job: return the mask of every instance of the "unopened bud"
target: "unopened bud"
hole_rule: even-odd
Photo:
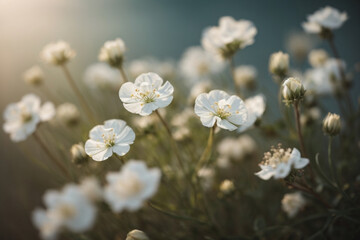
[[[328,114],[323,121],[323,129],[324,133],[330,136],[335,136],[339,134],[341,129],[341,123],[340,116],[336,114],[330,113],[328,113]]]
[[[287,104],[302,100],[305,94],[306,90],[305,90],[303,85],[300,80],[292,77],[284,81],[283,85],[282,86],[283,88],[282,93],[284,100]]]
[[[235,188],[233,181],[229,180],[225,180],[221,183],[220,187],[220,191],[226,194],[227,194],[233,191]]]
[[[37,86],[42,84],[44,79],[44,74],[42,70],[39,66],[33,66],[25,72],[23,77],[25,82],[28,84],[32,85]]]
[[[287,74],[289,67],[289,55],[280,51],[279,52],[273,53],[270,57],[269,65],[269,69],[270,73],[279,77],[282,78]]]
[[[73,163],[77,165],[80,165],[86,162],[88,158],[84,148],[84,144],[82,143],[78,143],[80,144],[74,144],[71,148],[70,150]]]
[[[127,234],[126,240],[149,240],[148,236],[142,231],[136,229],[134,230],[133,230]]]

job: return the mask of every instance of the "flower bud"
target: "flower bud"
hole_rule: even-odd
[[[76,106],[74,104],[70,103],[63,103],[57,107],[56,115],[59,120],[63,123],[68,126],[72,126],[75,125],[79,122],[80,118],[80,113]]]
[[[328,113],[328,114],[323,121],[323,129],[324,133],[330,136],[335,136],[339,134],[341,129],[341,123],[340,116],[336,114],[330,113]]]
[[[111,66],[117,68],[121,66],[123,62],[124,53],[126,49],[125,44],[122,39],[118,38],[116,40],[112,41],[107,41],[101,49],[98,57],[100,61],[108,63]]]
[[[25,72],[23,77],[25,82],[28,84],[32,85],[37,86],[42,84],[44,79],[44,74],[42,70],[39,66],[33,66]]]
[[[41,54],[41,58],[47,63],[52,64],[58,66],[58,65],[62,65],[66,63],[71,59],[75,57],[76,53],[75,52],[66,41],[57,41],[57,42],[51,43],[45,46],[42,51]]]
[[[127,234],[126,240],[149,240],[148,236],[142,231],[136,229],[134,230],[133,230]]]
[[[289,67],[289,55],[280,51],[279,52],[273,53],[270,58],[269,65],[269,71],[273,74],[281,78],[283,78],[287,74]]]
[[[244,87],[250,89],[254,89],[256,84],[255,81],[256,81],[257,73],[256,69],[252,66],[248,66],[244,65],[245,66],[240,66],[235,69],[235,80],[236,84],[240,87]]]
[[[84,148],[84,144],[82,143],[78,143],[80,144],[74,144],[71,148],[70,150],[73,163],[77,165],[80,165],[86,162],[88,158],[87,154],[86,153]]]
[[[225,180],[221,183],[220,187],[220,191],[224,193],[225,194],[227,194],[233,191],[235,188],[233,181],[229,180]]]
[[[313,67],[320,67],[324,65],[328,58],[328,55],[325,50],[321,49],[315,49],[310,52],[308,57],[310,65]]]
[[[284,100],[284,102],[289,103],[293,103],[293,102],[301,100],[304,96],[306,90],[304,88],[302,83],[298,79],[291,77],[284,81],[283,85],[282,86],[283,88],[282,93]]]

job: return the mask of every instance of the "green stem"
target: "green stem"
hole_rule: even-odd
[[[120,68],[118,68],[120,72],[122,79],[124,83],[129,81],[128,80],[128,79],[124,70],[123,66],[122,65],[118,67]]]
[[[331,150],[332,142],[332,138],[330,135],[328,143],[328,164],[329,166],[331,179],[336,181],[335,179],[334,168],[333,170],[333,165],[331,157]]]
[[[303,137],[301,129],[300,118],[299,103],[300,102],[296,101],[294,103],[294,108],[296,124],[297,135],[298,135],[300,145],[303,156],[306,157],[307,155],[305,148]]]
[[[61,66],[62,70],[63,70],[67,80],[68,80],[69,85],[70,85],[79,101],[88,117],[91,121],[95,123],[96,121],[94,115],[93,115],[91,110],[76,84],[69,71],[65,64],[64,64],[62,65]]]
[[[122,166],[123,164],[124,166],[125,162],[124,158],[120,156],[115,153],[114,152],[115,157],[121,162]]]
[[[201,156],[196,168],[197,170],[201,168],[202,166],[206,166],[210,158],[212,153],[212,149],[214,137],[214,133],[216,128],[216,124],[214,124],[214,126],[210,128],[210,131],[206,147]]]
[[[229,64],[232,77],[232,78],[234,85],[235,90],[237,95],[240,97],[241,97],[241,92],[239,87],[237,83],[236,84],[235,75],[235,62],[234,57],[230,57],[232,58],[229,58]]]

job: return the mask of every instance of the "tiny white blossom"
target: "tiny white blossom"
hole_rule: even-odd
[[[245,20],[241,20],[237,21],[231,17],[226,16],[219,19],[219,26],[210,27],[205,30],[202,37],[202,45],[206,51],[208,51],[224,59],[230,58],[235,54],[237,50],[240,50],[254,43],[254,38],[257,33],[257,29],[256,28],[251,21]]]
[[[111,157],[114,153],[120,156],[124,156],[130,149],[130,144],[134,144],[133,143],[135,139],[135,134],[133,130],[127,125],[125,121],[116,119],[104,121],[104,125],[98,125],[91,129],[89,135],[90,139],[86,141],[85,146],[85,151],[93,160],[98,161],[103,161]]]
[[[309,159],[305,158],[301,158],[300,152],[296,148],[290,149],[284,149],[279,146],[278,148],[272,147],[270,152],[265,153],[263,161],[260,165],[261,171],[254,174],[264,180],[267,180],[274,176],[275,179],[286,178],[290,173],[292,167],[296,169],[301,169],[305,167],[309,163]]]
[[[38,66],[33,66],[24,73],[23,77],[25,82],[28,84],[32,85],[37,86],[42,84],[44,80],[44,74],[42,69]]]
[[[295,192],[297,193],[293,193],[285,194],[282,200],[281,201],[283,211],[285,211],[289,218],[291,218],[295,217],[298,212],[306,205],[306,201],[305,199],[300,192]]]
[[[294,32],[296,33],[291,33],[287,39],[286,44],[286,48],[287,50],[296,60],[303,61],[306,57],[308,53],[312,48],[314,44],[314,43],[311,37],[307,34],[303,32]]]
[[[95,177],[86,177],[80,182],[79,187],[79,188],[82,193],[88,200],[92,202],[96,202],[102,199],[103,195],[103,191],[99,182]]]
[[[171,124],[174,126],[178,127],[182,127],[186,125],[189,121],[189,120],[195,116],[193,109],[188,107],[189,108],[186,108],[181,112],[173,116],[172,121],[171,119]]]
[[[315,49],[310,52],[308,57],[310,65],[313,67],[321,67],[325,64],[329,57],[326,51],[322,49]]]
[[[135,229],[131,231],[127,234],[127,236],[125,240],[150,240],[148,236],[142,231],[140,230]]]
[[[158,168],[147,168],[146,164],[143,161],[129,160],[122,168],[120,172],[107,173],[106,178],[108,183],[105,187],[105,199],[115,213],[126,209],[130,211],[134,211],[140,209],[145,201],[153,196],[156,192],[160,183],[161,173]]]
[[[46,63],[51,64],[56,66],[65,64],[70,60],[75,57],[76,53],[75,52],[70,46],[67,42],[61,40],[56,42],[50,43],[44,47],[41,53],[41,57]]]
[[[189,84],[206,79],[212,75],[220,73],[224,69],[225,65],[222,61],[220,61],[211,54],[203,49],[203,47],[198,46],[194,47],[191,47],[186,50],[183,55],[180,61],[180,69],[185,78]]]
[[[249,98],[245,100],[245,105],[248,111],[248,116],[246,122],[238,128],[238,132],[242,132],[253,126],[257,119],[261,118],[265,110],[266,106],[265,97],[261,94],[256,95],[256,96]]]
[[[124,83],[121,87],[119,92],[119,96],[124,105],[125,109],[132,113],[135,113],[144,116],[150,115],[151,113],[159,108],[162,108],[167,106],[172,102],[173,98],[173,93],[174,89],[172,85],[168,81],[163,85],[163,80],[160,76],[155,73],[148,73],[142,74],[136,78],[135,83],[129,82]]]
[[[201,93],[205,93],[210,91],[212,89],[212,85],[211,81],[207,80],[203,80],[203,81],[198,82],[191,88],[190,93],[188,98],[188,102],[193,105],[195,101],[195,100]]]
[[[326,7],[321,9],[312,14],[307,17],[307,22],[304,22],[302,25],[305,31],[309,33],[320,33],[325,29],[332,30],[340,28],[343,24],[348,18],[347,14],[346,12],[340,13],[340,11],[332,7],[328,6]]]
[[[22,98],[20,102],[9,104],[6,108],[3,116],[5,120],[3,127],[4,131],[10,135],[11,140],[15,142],[19,142],[24,140],[30,135],[35,132],[37,125],[41,122],[48,121],[54,117],[55,113],[55,108],[52,102],[48,102],[44,103],[41,107],[40,98],[33,94],[27,94]]]
[[[125,44],[123,40],[119,38],[116,39],[112,41],[106,41],[100,51],[98,58],[100,61],[108,63],[111,66],[117,68],[121,66],[123,62],[124,56],[124,54],[126,50]]]
[[[234,182],[230,180],[227,179],[222,182],[221,181],[220,188],[219,186],[221,192],[225,194],[227,194],[231,192],[235,189]]]
[[[88,87],[92,89],[107,90],[115,90],[117,91],[120,87],[122,82],[119,70],[111,67],[107,64],[103,63],[97,63],[88,67],[85,72],[83,77],[84,81]]]
[[[270,56],[269,65],[269,72],[277,76],[282,77],[286,75],[288,71],[289,67],[289,55],[280,51],[274,53]],[[280,79],[281,81],[284,79]]]
[[[224,138],[217,146],[217,150],[221,158],[227,157],[226,158],[238,161],[243,159],[246,156],[252,153],[256,150],[256,144],[252,137],[248,135],[241,135],[241,136],[237,138],[229,137]]]
[[[200,178],[200,182],[202,186],[205,190],[209,190],[212,186],[214,181],[215,173],[214,169],[207,167],[202,167],[197,173],[198,177]]]
[[[226,92],[219,90],[214,90],[207,93],[203,93],[199,95],[196,99],[195,104],[195,113],[199,116],[201,121],[204,126],[209,127],[213,127],[215,124],[219,127],[228,130],[233,131],[246,122],[248,113],[244,103],[238,96],[234,95],[230,96]]]
[[[64,123],[66,125],[70,126],[74,125],[78,123],[80,119],[80,113],[78,109],[74,104],[70,103],[64,103],[60,105],[59,105],[56,110],[56,118],[60,120],[60,122]]]
[[[255,86],[255,81],[257,77],[257,71],[255,67],[248,65],[243,65],[236,68],[234,76],[236,84],[240,87],[245,87],[251,89]]]

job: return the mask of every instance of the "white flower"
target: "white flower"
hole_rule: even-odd
[[[197,172],[197,174],[201,181],[200,181],[202,186],[205,190],[209,190],[212,186],[214,181],[215,173],[215,172],[212,168],[204,167]]]
[[[76,53],[75,52],[70,46],[67,42],[61,40],[56,42],[50,43],[44,47],[41,53],[41,57],[46,63],[56,65],[61,65],[65,64],[70,60],[75,57]]]
[[[191,136],[191,132],[189,128],[185,126],[182,126],[175,130],[173,134],[173,138],[178,141],[184,140],[186,138],[190,136]]]
[[[119,96],[124,105],[125,109],[132,113],[135,113],[144,116],[150,115],[151,113],[159,108],[162,108],[167,106],[172,102],[173,96],[172,96],[174,89],[172,85],[168,81],[162,86],[163,80],[160,76],[155,73],[148,73],[142,74],[136,78],[135,83],[129,82],[124,83],[121,87],[119,92]]]
[[[143,161],[129,160],[122,168],[120,172],[107,173],[106,177],[108,184],[105,188],[105,199],[109,205],[110,205],[114,212],[120,212],[125,209],[132,211],[137,210],[142,207],[144,201],[152,197],[157,191],[160,181],[161,173],[158,168],[154,168],[148,169]]]
[[[30,135],[35,132],[37,125],[41,122],[49,121],[55,114],[55,108],[52,102],[48,102],[44,103],[41,107],[40,98],[33,94],[27,94],[22,98],[20,102],[9,104],[6,108],[3,116],[5,120],[3,127],[4,131],[10,135],[11,140],[15,142],[19,142],[24,140]]]
[[[233,181],[227,179],[225,180],[221,183],[219,188],[221,189],[219,190],[225,194],[227,194],[233,191],[235,188]]]
[[[269,72],[273,74],[282,77],[286,75],[288,71],[289,67],[289,55],[280,51],[274,53],[270,56],[269,65]]]
[[[88,200],[92,202],[96,202],[102,199],[103,195],[103,192],[99,182],[95,177],[86,177],[80,182],[79,187],[79,188],[82,193]]]
[[[286,103],[292,103],[301,100],[304,96],[306,91],[302,83],[299,79],[292,77],[290,77],[283,82],[282,87],[282,95]]]
[[[28,84],[36,86],[42,84],[44,80],[44,74],[42,70],[39,66],[33,66],[24,73],[23,77],[25,82]]]
[[[252,137],[248,135],[241,135],[240,137],[236,138],[228,137],[223,139],[218,145],[217,150],[219,153],[221,158],[225,157],[229,159],[237,160],[241,160],[242,159],[246,156],[252,153],[256,150],[256,144]]]
[[[122,39],[118,38],[113,41],[106,41],[100,51],[98,58],[100,61],[108,63],[111,66],[117,68],[121,66],[123,62],[125,50],[126,50],[125,44]]]
[[[188,125],[187,124],[191,118],[195,116],[193,109],[188,107],[189,108],[186,108],[181,112],[173,116],[172,121],[171,119],[171,124],[174,126],[178,127],[182,127],[186,125]]]
[[[332,113],[328,113],[326,117],[324,118],[323,123],[323,132],[328,135],[333,137],[339,134],[341,130],[341,120],[339,115]]]
[[[235,69],[235,73],[234,75],[236,84],[241,87],[245,87],[250,89],[254,87],[255,85],[255,81],[257,77],[257,71],[255,67],[247,65],[242,65],[244,66],[240,66]]]
[[[209,127],[213,127],[215,123],[219,127],[228,130],[232,131],[236,129],[241,125],[245,123],[247,119],[247,111],[244,103],[238,96],[234,95],[230,96],[226,92],[219,90],[214,90],[207,93],[203,93],[199,95],[196,99],[195,104],[195,113],[199,116],[201,121],[204,126]]]
[[[307,34],[303,32],[294,32],[296,33],[291,33],[287,39],[286,43],[286,47],[287,49],[294,58],[300,61],[303,61],[306,57],[308,53],[312,48],[314,44],[311,37]]]
[[[81,141],[80,143],[72,145],[71,149],[70,150],[72,162],[76,164],[81,164],[87,161],[88,157],[85,151],[84,145]]]
[[[308,59],[309,57],[309,62],[312,67],[320,67],[324,65],[328,59],[328,55],[326,51],[322,49],[313,49],[309,54]]]
[[[243,132],[249,128],[255,123],[257,119],[261,118],[265,110],[266,106],[265,97],[261,94],[256,95],[256,96],[249,98],[245,100],[245,105],[248,111],[248,116],[246,122],[238,128],[238,132]]]
[[[46,210],[40,209],[36,209],[33,213],[33,223],[39,228],[41,235],[44,239],[50,239],[55,238],[56,234],[63,228],[66,228],[71,231],[76,232],[82,232],[91,228],[95,220],[96,214],[96,209],[91,203],[83,194],[77,186],[73,184],[68,184],[60,191],[50,190],[45,193],[44,197],[44,201],[47,208]]]
[[[300,152],[294,147],[292,151],[290,148],[284,149],[279,146],[278,148],[272,147],[270,152],[264,153],[263,163],[259,164],[261,171],[254,174],[264,180],[267,180],[273,177],[276,179],[283,178],[287,177],[291,171],[292,167],[296,169],[301,169],[305,167],[309,163],[309,159],[305,158],[301,158]]]
[[[197,83],[191,88],[190,93],[188,98],[188,102],[192,104],[194,104],[194,102],[197,96],[198,96],[202,93],[203,93],[209,92],[212,88],[212,86],[211,81],[205,80]]]
[[[126,240],[149,240],[148,236],[142,231],[135,229],[133,230],[127,234]]]
[[[109,158],[114,153],[120,156],[124,156],[130,149],[130,144],[134,144],[133,143],[135,139],[135,134],[133,130],[128,126],[127,126],[125,121],[116,119],[104,121],[104,125],[98,125],[91,129],[89,135],[90,139],[86,141],[85,145],[85,149],[86,153],[96,161],[103,161]]]
[[[191,47],[186,50],[183,55],[180,61],[180,69],[185,78],[188,83],[191,83],[208,78],[213,74],[220,73],[225,67],[224,63],[220,61],[211,54],[203,49],[202,47],[199,46],[195,47]]]
[[[322,29],[327,29],[331,30],[340,28],[344,22],[348,19],[347,13],[346,12],[340,13],[339,10],[329,6],[326,7],[321,9],[317,11],[313,14],[308,16],[307,18],[307,22],[304,22],[302,25],[305,31],[309,33],[321,33]]]
[[[78,109],[74,104],[70,103],[64,103],[60,105],[59,105],[56,110],[56,117],[63,123],[69,126],[74,125],[79,122],[80,118],[80,113]]]
[[[160,61],[154,58],[150,57],[145,57],[143,58],[134,60],[129,63],[128,69],[130,74],[132,78],[136,78],[138,76],[143,73],[151,72],[155,72],[159,74],[162,78],[170,78],[174,76],[175,72],[175,67],[173,61],[169,60]]]
[[[289,218],[293,218],[306,204],[306,200],[305,199],[300,192],[295,192],[297,193],[293,193],[285,194],[282,200],[281,201],[283,212],[284,210],[287,214]]]
[[[87,86],[93,89],[108,90],[115,90],[117,91],[120,87],[122,82],[119,70],[111,67],[107,64],[103,63],[97,63],[88,67],[85,72],[84,75],[83,79]]]
[[[202,45],[206,51],[208,51],[222,58],[226,59],[233,56],[237,50],[245,48],[245,47],[254,43],[254,38],[257,33],[257,29],[256,28],[251,21],[246,20],[242,20],[236,21],[232,17],[226,16],[220,18],[219,22],[219,26],[211,27],[206,29],[203,34],[202,39]]]

